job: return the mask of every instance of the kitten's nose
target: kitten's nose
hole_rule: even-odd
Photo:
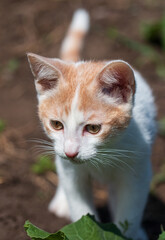
[[[75,158],[78,154],[78,152],[70,153],[72,152],[65,152],[66,156],[70,158]]]

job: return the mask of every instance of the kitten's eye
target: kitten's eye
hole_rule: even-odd
[[[92,134],[96,134],[100,131],[101,127],[101,125],[100,125],[89,124],[85,126],[85,130],[90,133]]]
[[[51,120],[50,123],[52,127],[56,130],[62,130],[64,128],[62,123],[59,121],[55,120]]]

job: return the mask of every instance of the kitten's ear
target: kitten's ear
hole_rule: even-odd
[[[44,92],[52,89],[56,87],[57,84],[59,79],[62,75],[59,69],[57,69],[55,65],[59,65],[58,60],[55,60],[50,58],[46,58],[32,53],[28,53],[27,55],[31,70],[35,80],[36,89],[39,94],[43,94]]]
[[[108,97],[114,101],[115,102],[120,104],[125,103],[132,101],[132,98],[135,92],[135,83],[134,74],[132,68],[126,62],[120,61],[113,61],[104,67],[102,71],[98,74],[97,79],[99,83],[99,90],[101,91],[101,95],[107,98]]]

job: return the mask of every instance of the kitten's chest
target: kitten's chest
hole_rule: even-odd
[[[111,166],[100,164],[96,164],[98,165],[91,165],[89,168],[89,173],[92,178],[92,179],[96,180],[101,183],[104,184],[108,183],[109,181],[113,181],[114,178],[117,173],[116,174],[117,169],[115,169]]]

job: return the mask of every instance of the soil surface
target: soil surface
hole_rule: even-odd
[[[46,139],[37,116],[37,99],[32,77],[26,57],[26,52],[32,52],[49,57],[58,57],[59,50],[61,42],[65,35],[69,23],[74,10],[80,7],[84,7],[89,10],[91,18],[91,29],[86,39],[84,49],[82,53],[82,58],[99,60],[110,59],[123,59],[127,61],[142,73],[146,78],[153,91],[158,109],[158,119],[162,118],[165,114],[164,100],[165,98],[165,81],[157,75],[155,70],[156,66],[150,59],[143,62],[139,61],[140,53],[123,44],[119,41],[111,38],[107,34],[110,27],[118,29],[121,33],[131,39],[144,43],[140,35],[139,29],[142,22],[160,19],[159,18],[164,15],[165,1],[144,1],[118,0],[114,1],[84,0],[80,1],[54,0],[27,0],[0,0],[0,7],[0,119],[4,120],[6,124],[5,130],[0,133],[0,239],[5,240],[23,240],[28,239],[24,231],[23,224],[28,219],[37,226],[51,232],[55,232],[70,221],[61,219],[48,212],[47,207],[50,200],[54,194],[55,189],[57,185],[57,176],[52,172],[48,172],[40,177],[31,171],[31,166],[36,160],[36,155],[33,147],[37,144],[30,141],[32,139]],[[156,240],[160,231],[160,225],[163,224],[165,229],[165,184],[162,184],[154,190],[154,195],[150,195],[143,219],[143,224],[151,240]],[[165,160],[165,139],[158,135],[154,148],[152,158],[154,173],[159,172],[161,167]],[[96,189],[96,199],[103,221],[107,221],[106,195],[103,189]],[[158,47],[159,54],[163,54]]]

